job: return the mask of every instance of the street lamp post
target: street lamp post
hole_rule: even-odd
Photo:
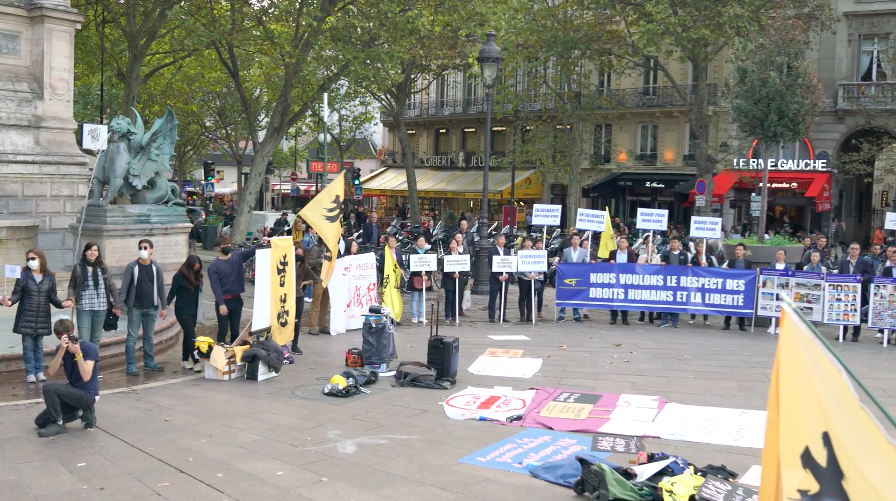
[[[489,270],[488,255],[490,246],[488,240],[488,184],[490,160],[491,126],[491,105],[493,97],[492,93],[500,66],[504,59],[502,51],[495,43],[496,34],[495,30],[488,30],[486,43],[480,48],[477,58],[481,71],[486,94],[486,118],[485,126],[486,132],[483,169],[483,184],[480,216],[478,224],[479,240],[476,247],[477,264],[474,273],[474,284],[472,290],[472,294],[483,295],[488,294],[489,288]]]

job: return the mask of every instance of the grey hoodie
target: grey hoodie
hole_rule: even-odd
[[[132,308],[135,300],[135,286],[138,274],[137,259],[127,265],[123,273],[121,286],[119,290],[119,301],[125,304],[127,307]],[[153,299],[154,306],[163,310],[167,310],[166,296],[164,282],[164,278],[161,266],[155,261],[151,259],[156,287],[156,293]]]

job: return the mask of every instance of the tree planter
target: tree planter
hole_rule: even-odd
[[[794,269],[796,263],[798,263],[802,255],[804,247],[802,245],[788,246],[778,246],[748,245],[746,258],[752,261],[754,269],[771,267],[769,266],[776,261],[776,252],[780,249],[784,249],[787,253],[786,260]],[[723,248],[727,259],[734,259],[736,244],[723,243]]]

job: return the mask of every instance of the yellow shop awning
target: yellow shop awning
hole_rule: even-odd
[[[482,193],[483,171],[419,168],[415,170],[418,193],[418,197],[457,198],[479,199]],[[407,181],[406,172],[403,167],[392,167],[382,169],[363,179],[361,183],[365,195],[407,195]],[[542,197],[543,186],[535,169],[516,171],[515,199],[538,199]],[[489,199],[510,199],[511,171],[498,171],[489,173]]]

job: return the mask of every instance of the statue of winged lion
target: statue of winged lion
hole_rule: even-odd
[[[136,126],[126,116],[120,115],[111,120],[109,126],[110,136],[108,149],[102,152],[98,158],[93,179],[93,197],[87,205],[101,207],[107,206],[114,196],[129,199],[131,204],[150,204],[183,205],[177,185],[169,182],[168,177],[172,172],[169,166],[170,157],[175,154],[174,145],[177,140],[177,120],[174,112],[169,106],[164,116],[154,122],[150,130],[146,133],[142,118],[138,112],[132,108],[136,119]],[[102,189],[106,187],[105,196]]]

